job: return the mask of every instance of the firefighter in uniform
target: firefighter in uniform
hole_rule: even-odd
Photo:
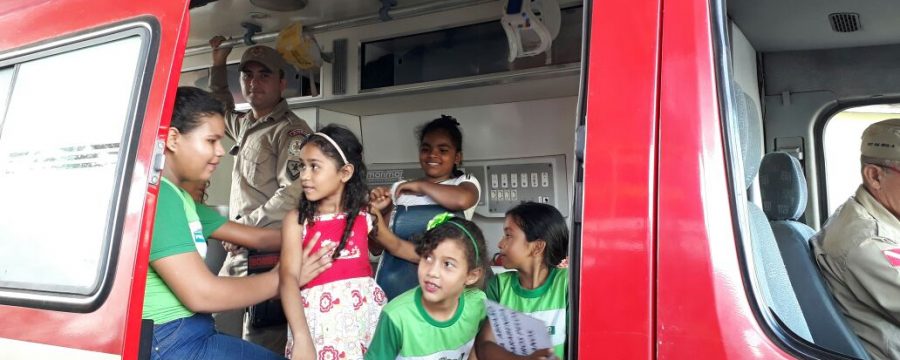
[[[813,238],[812,243],[816,261],[834,296],[854,331],[860,338],[867,352],[875,359],[900,359],[900,242],[900,153],[900,119],[891,119],[872,124],[863,132],[861,148],[862,184],[856,191],[829,219],[822,230]]]
[[[248,48],[241,57],[239,68],[241,75],[241,92],[252,108],[246,112],[234,111],[234,101],[228,86],[226,72],[226,59],[232,48],[219,46],[225,39],[219,35],[209,41],[213,51],[213,64],[210,70],[210,88],[214,96],[225,103],[226,134],[237,143],[229,152],[235,157],[230,197],[229,218],[243,224],[268,228],[280,228],[283,216],[291,209],[297,207],[302,190],[299,180],[295,182],[299,175],[299,146],[304,137],[312,131],[308,125],[291,111],[282,95],[287,83],[284,77],[285,62],[279,53],[270,47],[258,45]],[[218,314],[216,323],[224,333],[241,333],[245,339],[266,347],[278,353],[283,353],[286,339],[286,325],[255,328],[249,324],[249,320],[242,311]],[[247,276],[247,250],[229,246],[225,248],[230,250],[219,275],[238,276]]]

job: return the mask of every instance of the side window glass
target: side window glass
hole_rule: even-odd
[[[862,134],[865,128],[876,122],[893,118],[900,118],[900,104],[884,104],[850,108],[841,111],[830,118],[825,125],[823,133],[823,142],[825,177],[828,211],[824,216],[829,216],[854,193],[861,182],[860,167],[860,143]]]
[[[9,291],[27,290],[86,296],[96,293],[109,263],[119,189],[117,182],[122,175],[123,153],[134,111],[137,77],[147,59],[142,51],[143,40],[140,36],[120,37],[104,41],[92,40],[92,44],[22,62],[0,71],[0,113],[0,127],[0,249],[7,249],[0,253],[0,289]],[[8,83],[13,86],[7,96]]]

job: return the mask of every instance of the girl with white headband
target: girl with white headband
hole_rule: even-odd
[[[353,133],[346,129],[335,125],[329,125],[309,136],[300,144],[300,180],[303,190],[298,208],[288,213],[283,222],[283,243],[281,255],[280,286],[281,299],[289,325],[287,356],[299,359],[362,359],[373,336],[380,312],[386,301],[385,294],[372,278],[372,271],[368,259],[368,234],[373,228],[373,218],[367,213],[368,192],[364,182],[366,169],[362,161],[362,146]],[[300,280],[304,247],[310,242],[317,242],[309,251],[315,251],[321,247],[334,246],[332,266],[304,286]]]

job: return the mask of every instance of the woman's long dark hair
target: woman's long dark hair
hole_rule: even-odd
[[[367,171],[362,159],[362,145],[356,137],[350,130],[334,124],[330,124],[318,131],[327,135],[340,147],[349,162],[355,168],[351,177],[345,184],[340,202],[340,211],[346,212],[347,216],[345,228],[340,242],[334,251],[332,257],[337,258],[346,245],[355,221],[361,210],[368,204],[368,189],[364,181]],[[319,135],[311,134],[301,144],[300,148],[312,144],[316,146],[327,156],[332,159],[339,169],[345,164],[340,154],[327,139]],[[301,225],[308,222],[309,226],[313,224],[319,201],[308,201],[304,192],[301,197],[299,204],[299,221]]]

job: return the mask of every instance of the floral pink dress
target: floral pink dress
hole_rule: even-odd
[[[368,256],[368,233],[371,229],[372,219],[369,214],[362,212],[355,219],[351,234],[343,250],[330,268],[318,276],[300,290],[306,318],[317,354],[319,360],[343,359],[362,359],[373,336],[382,309],[386,302],[385,292],[374,282]],[[314,246],[314,253],[323,245],[331,243],[338,244],[342,236],[346,222],[346,213],[319,215],[304,229],[303,240],[304,246],[316,232],[321,233],[318,244]],[[286,356],[291,357],[292,338],[289,333]]]

